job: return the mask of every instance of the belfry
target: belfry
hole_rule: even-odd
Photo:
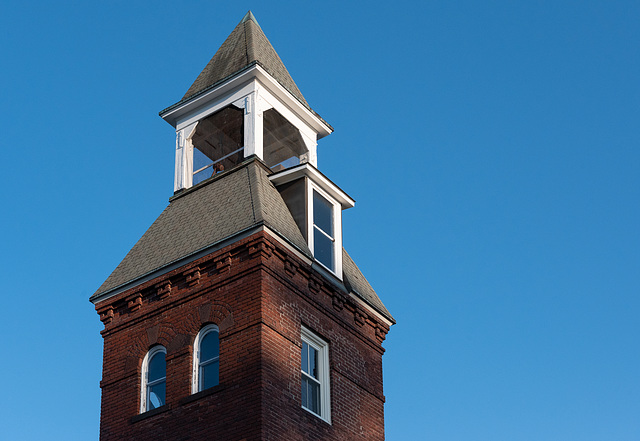
[[[382,372],[382,343],[395,321],[342,245],[342,211],[354,207],[354,200],[318,169],[317,141],[333,132],[331,126],[312,110],[250,11],[238,24],[179,102],[160,112],[160,116],[176,129],[174,193],[165,209],[91,298],[103,324],[104,348],[100,440],[112,440],[344,440],[380,441],[384,439],[384,402]]]

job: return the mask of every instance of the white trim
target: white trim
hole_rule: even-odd
[[[254,65],[207,92],[175,107],[162,112],[160,116],[173,126],[179,129],[182,124],[188,123],[188,117],[210,106],[212,102],[228,102],[224,97],[228,97],[233,92],[237,85],[257,79],[276,97],[310,127],[316,131],[319,139],[330,134],[334,130],[312,112],[288,91],[260,66]],[[236,99],[242,98],[239,95]]]
[[[303,177],[307,177],[319,188],[329,194],[332,199],[337,200],[341,204],[343,209],[352,208],[355,204],[355,200],[352,198],[327,178],[311,164],[306,163],[298,166],[287,169],[269,176],[269,179],[277,186]]]
[[[319,417],[331,425],[331,410],[330,387],[329,344],[319,337],[306,327],[301,326],[301,342],[305,342],[312,347],[318,352],[318,365],[319,371],[317,380],[320,384],[320,415],[311,410],[301,405],[303,409]],[[301,366],[301,380],[303,375],[309,376],[303,372]]]
[[[315,257],[314,229],[315,231],[314,216],[315,211],[313,194],[314,190],[332,206],[333,236],[332,238],[320,228],[317,229],[326,236],[331,238],[333,242],[333,260],[334,268],[330,268],[325,264],[316,258],[316,262],[332,272],[338,279],[342,280],[342,221],[341,217],[342,209],[341,204],[314,182],[309,179],[309,185],[306,186],[307,196],[307,211],[308,215],[307,230],[307,235],[309,247]]]
[[[218,335],[219,339],[219,327],[213,324],[209,324],[201,329],[196,337],[194,341],[193,348],[192,378],[191,393],[193,394],[204,390],[200,384],[200,344],[202,339],[208,334],[215,331]],[[219,361],[219,352],[218,354],[218,363]]]
[[[166,404],[166,349],[162,346],[155,346],[148,351],[143,360],[141,374],[141,379],[140,383],[141,385],[140,392],[141,396],[140,405],[140,414],[152,409],[148,409],[149,396],[148,379],[148,374],[149,362],[157,353],[165,353],[165,375],[164,379],[165,385],[165,403],[162,405]]]
[[[197,122],[218,111],[232,104],[237,107],[244,109],[246,105],[245,98],[256,91],[256,81],[250,81],[243,84],[234,84],[234,88],[230,88],[229,93],[223,96],[218,96],[210,101],[204,103],[199,107],[190,109],[190,112],[182,115],[181,119],[177,121],[176,130],[180,130],[193,123]]]

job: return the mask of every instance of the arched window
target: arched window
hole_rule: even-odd
[[[141,396],[141,413],[160,407],[166,403],[166,349],[161,346],[156,346],[149,351],[145,357],[142,367]]]
[[[218,385],[219,381],[219,328],[215,325],[208,325],[201,330],[196,337],[194,344],[194,353],[192,394],[212,387]]]

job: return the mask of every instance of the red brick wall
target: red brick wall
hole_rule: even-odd
[[[266,233],[260,232],[151,281],[99,303],[96,308],[105,325],[100,440],[111,440],[321,440],[384,440],[381,344],[389,328],[357,304]],[[331,390],[331,425],[301,408],[300,375],[301,325],[305,325],[329,343]],[[215,323],[220,329],[220,386],[191,396],[192,346],[196,334],[206,323]],[[140,382],[142,361],[149,348],[160,343],[167,349],[167,405],[140,416]]]

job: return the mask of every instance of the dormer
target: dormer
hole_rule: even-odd
[[[315,259],[323,268],[328,270],[335,276],[342,280],[342,210],[353,207],[356,202],[311,164],[306,163],[272,174],[269,178],[278,190],[304,237]]]
[[[176,129],[176,151],[174,193],[187,189],[223,171],[231,169],[254,154],[275,172],[302,164],[310,164],[317,168],[317,140],[333,132],[331,126],[311,109],[261,29],[252,13],[248,12],[202,71],[180,102],[162,111],[160,115]]]

